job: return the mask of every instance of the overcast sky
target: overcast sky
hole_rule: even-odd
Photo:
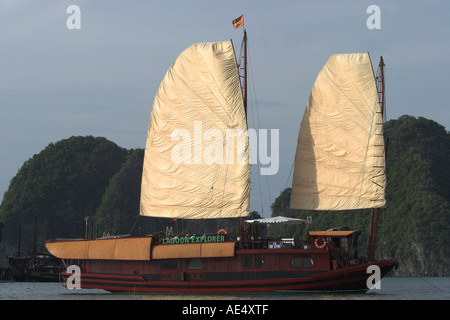
[[[210,1],[188,0],[143,1],[79,0],[0,0],[0,200],[22,164],[49,144],[76,135],[102,136],[125,148],[144,148],[154,95],[165,73],[179,53],[193,43],[232,40],[238,54],[244,29],[233,29],[231,21],[244,13],[248,35],[251,73],[252,107],[257,105],[262,129],[280,129],[280,162],[278,174],[262,178],[260,191],[257,171],[253,173],[251,209],[270,216],[270,205],[285,187],[293,161],[300,122],[313,84],[318,73],[332,53],[370,52],[373,64],[377,65],[381,54],[386,62],[387,119],[395,119],[404,114],[427,117],[450,129],[450,1],[291,1],[245,0]],[[70,5],[79,5],[82,29],[68,30],[66,23],[71,14],[65,13]],[[380,29],[369,29],[366,23],[373,13],[366,13],[370,4],[380,7]],[[256,127],[250,119],[249,127]]]

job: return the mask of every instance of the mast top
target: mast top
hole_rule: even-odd
[[[243,79],[244,77],[243,90],[244,109],[246,120],[247,118],[247,35],[246,28],[243,28],[243,34],[242,46],[244,51],[243,56],[244,64],[243,68],[244,72]],[[233,27],[236,29],[244,26],[244,15],[242,14],[241,16],[237,18],[232,21]]]

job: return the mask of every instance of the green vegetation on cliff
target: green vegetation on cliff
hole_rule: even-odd
[[[104,233],[112,235],[127,234],[134,230],[135,225],[138,218],[139,210],[140,194],[142,170],[143,164],[144,150],[140,149],[135,149],[129,156],[118,172],[112,177],[106,190],[103,195],[101,203],[95,213],[94,219],[95,223],[95,230],[99,233]]]
[[[21,219],[23,252],[32,250],[36,217],[38,222],[38,247],[43,248],[44,228],[48,239],[61,238],[100,237],[104,234],[116,235],[125,234],[147,234],[166,230],[166,226],[171,227],[175,233],[182,229],[186,232],[197,233],[216,231],[221,228],[239,229],[240,225],[235,220],[187,221],[139,217],[139,200],[144,150],[126,150],[103,138],[85,137],[72,137],[50,145],[27,161],[12,180],[0,206],[0,254],[11,253],[17,246],[19,215]],[[400,263],[399,274],[408,275],[448,275],[450,254],[450,136],[444,127],[430,120],[408,116],[386,122],[385,133],[389,140],[387,162],[387,205],[383,212],[379,229],[377,257],[396,257]],[[363,253],[367,245],[370,210],[361,210],[357,212],[309,212],[289,209],[290,189],[285,189],[272,205],[272,214],[305,218],[312,215],[314,229],[318,230],[341,226],[346,226],[363,231],[359,241]],[[267,231],[272,234],[305,238],[307,228],[301,226],[271,226]],[[255,211],[251,218],[259,217]],[[92,217],[86,223],[85,217]]]
[[[18,239],[19,215],[21,219],[22,249],[26,252],[32,250],[36,217],[38,222],[38,242],[42,245],[45,230],[47,239],[75,237],[79,238],[83,236],[83,217],[93,215],[99,206],[101,198],[112,176],[118,171],[125,160],[129,152],[104,138],[89,137],[72,137],[55,143],[51,143],[42,151],[25,162],[17,174],[12,180],[0,207],[0,222],[4,224],[2,247],[16,246]]]
[[[387,187],[386,192],[387,204],[382,215],[379,231],[377,256],[388,257],[399,259],[401,268],[398,273],[405,275],[449,275],[450,263],[450,135],[442,126],[431,120],[402,115],[398,120],[392,120],[386,123],[385,134],[389,139],[387,159]],[[353,212],[320,212],[289,210],[290,189],[285,189],[272,205],[272,214],[304,218],[312,215],[314,230],[321,230],[341,226],[363,231],[359,242],[364,251],[367,247],[370,210],[360,210]],[[302,237],[306,229],[289,226],[270,228],[271,234],[280,233]]]

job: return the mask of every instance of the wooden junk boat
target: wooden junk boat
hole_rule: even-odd
[[[332,55],[320,72],[311,92],[299,133],[290,204],[292,209],[327,210],[343,210],[372,208],[368,256],[359,256],[357,244],[360,231],[348,230],[309,231],[309,243],[290,239],[249,239],[220,233],[197,236],[168,237],[144,236],[86,240],[55,240],[46,242],[46,247],[51,254],[63,260],[66,265],[79,266],[81,288],[103,289],[114,292],[193,293],[303,291],[368,290],[369,266],[377,266],[381,277],[398,264],[394,259],[374,260],[379,211],[385,204],[385,166],[383,128],[383,58],[380,59],[381,77],[375,78],[369,53]],[[242,85],[232,41],[194,44],[180,54],[163,79],[154,101],[145,152],[141,190],[140,215],[178,219],[246,218],[249,214],[250,171],[246,116],[246,49],[244,55],[244,80]],[[307,220],[276,217],[262,220],[246,220],[246,223],[311,223]],[[241,144],[235,142],[230,149],[223,138],[228,130],[233,130]],[[239,161],[230,161],[226,154],[217,151],[227,147]],[[74,274],[69,269],[61,274],[66,280]],[[244,29],[244,50],[248,38]],[[381,80],[381,90],[376,89]]]

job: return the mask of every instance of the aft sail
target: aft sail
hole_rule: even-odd
[[[299,134],[291,196],[290,206],[294,209],[327,210],[342,210],[381,207],[385,205],[385,159],[382,116],[374,74],[368,52],[359,54],[340,54],[331,56],[320,72],[313,87],[304,115]]]
[[[222,42],[194,44],[181,53],[164,77],[154,100],[146,145],[141,190],[140,214],[146,216],[190,219],[243,217],[248,215],[249,205],[250,181],[249,149],[245,113],[239,75],[232,41]]]

